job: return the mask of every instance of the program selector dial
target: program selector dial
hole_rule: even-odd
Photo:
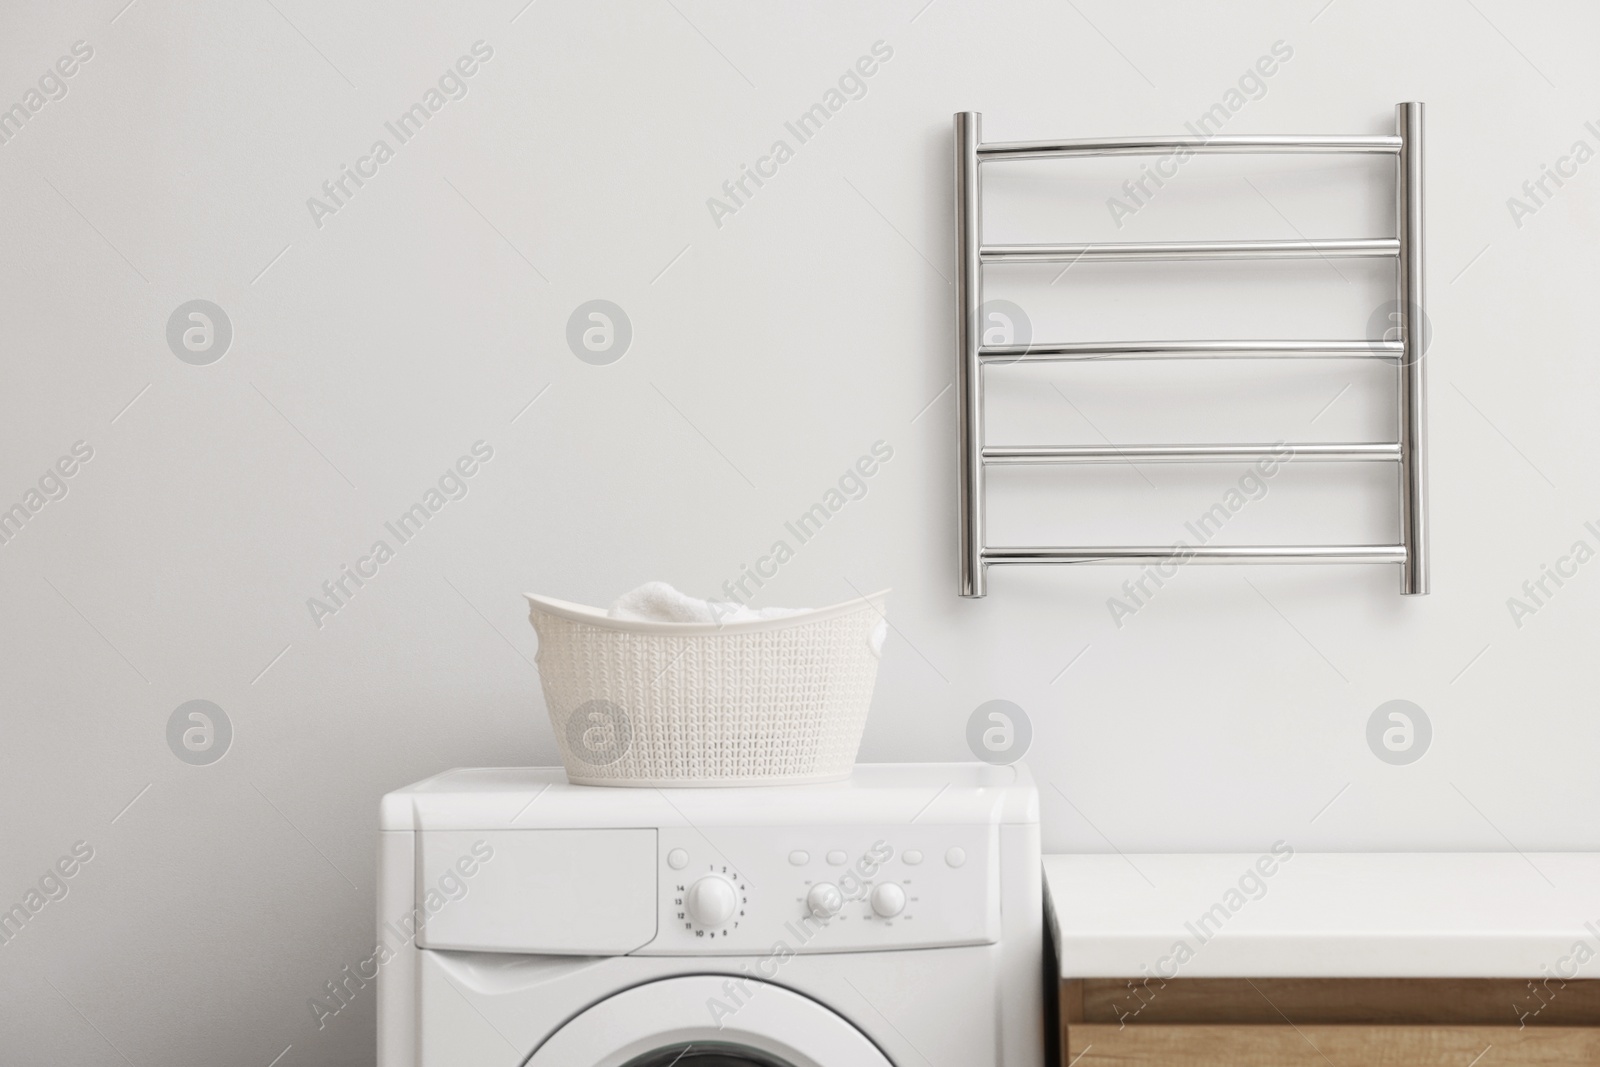
[[[689,918],[697,925],[703,927],[721,927],[734,915],[738,905],[738,892],[729,880],[718,875],[707,875],[699,879],[691,885],[685,899],[685,910]]]
[[[870,904],[874,913],[881,918],[891,918],[901,913],[905,906],[907,898],[903,887],[897,883],[886,882],[875,885],[870,896]]]
[[[818,919],[827,919],[833,917],[844,904],[843,894],[835,884],[822,882],[813,885],[806,895],[805,902],[810,914]]]

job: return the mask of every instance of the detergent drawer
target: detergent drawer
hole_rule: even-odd
[[[657,927],[656,829],[609,828],[573,830],[418,830],[415,906],[422,932],[417,941],[424,948],[518,953],[591,955],[627,953],[653,940]]]

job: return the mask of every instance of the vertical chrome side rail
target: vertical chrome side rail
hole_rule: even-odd
[[[956,236],[956,400],[958,429],[959,591],[962,597],[983,597],[986,593],[986,573],[982,555],[984,538],[984,499],[982,373],[980,363],[982,283],[980,255],[981,233],[981,192],[978,148],[981,138],[981,114],[974,112],[959,112],[954,115],[955,207]]]
[[[1402,490],[1401,541],[1406,551],[1402,572],[1402,594],[1421,595],[1429,593],[1429,559],[1428,550],[1425,361],[1428,321],[1425,308],[1423,190],[1423,103],[1407,102],[1396,105],[1397,132],[1401,139],[1397,185],[1398,287],[1399,322],[1403,351],[1399,373],[1399,433]]]

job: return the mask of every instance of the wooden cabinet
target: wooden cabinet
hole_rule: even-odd
[[[1072,979],[1060,983],[1061,1065],[1077,1067],[1530,1067],[1600,1065],[1600,980],[1278,978]]]

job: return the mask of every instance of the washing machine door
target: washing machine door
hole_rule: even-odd
[[[724,976],[690,976],[665,979],[630,988],[592,1006],[565,1024],[535,1050],[525,1067],[894,1067],[881,1051],[848,1021],[815,1001],[770,983]]]

